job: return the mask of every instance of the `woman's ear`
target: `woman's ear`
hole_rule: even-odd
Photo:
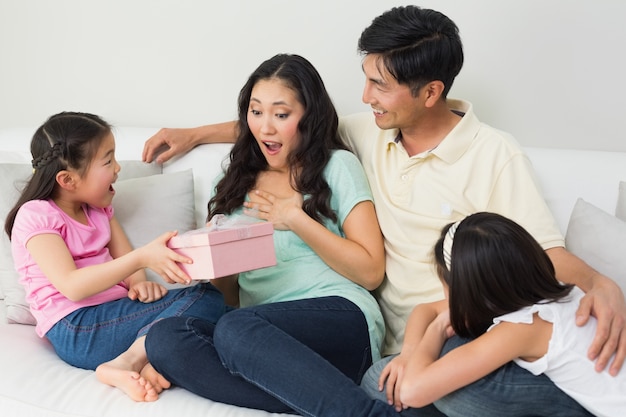
[[[77,182],[75,178],[75,173],[65,170],[61,170],[56,175],[56,181],[62,188],[70,191],[75,189]]]

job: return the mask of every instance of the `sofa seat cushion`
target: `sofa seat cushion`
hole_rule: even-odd
[[[163,392],[157,401],[150,403],[135,403],[120,390],[100,383],[92,371],[72,367],[58,358],[51,345],[44,339],[40,339],[35,333],[34,327],[8,324],[5,320],[5,305],[0,301],[0,333],[3,343],[0,343],[0,371],[4,377],[0,378],[0,416],[11,416],[59,417],[63,416],[82,417],[112,416],[119,417],[170,417],[174,416],[199,417],[257,417],[282,416],[257,410],[235,407],[213,402],[195,395],[181,388],[174,387]]]

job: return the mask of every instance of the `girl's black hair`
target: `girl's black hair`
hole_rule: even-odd
[[[434,248],[434,256],[438,274],[449,290],[448,296],[451,324],[455,332],[462,337],[477,337],[485,332],[493,322],[493,318],[537,303],[557,301],[569,294],[573,286],[559,282],[556,278],[554,267],[549,257],[535,239],[522,227],[512,220],[494,213],[480,212],[469,216],[460,222],[452,240],[450,270],[446,265],[443,253],[444,240],[451,223],[444,228]]]
[[[52,116],[42,125],[37,129],[31,141],[31,149],[33,172],[14,207],[10,210],[5,221],[5,231],[10,239],[16,215],[20,207],[25,203],[32,200],[45,200],[54,198],[57,189],[56,174],[62,170],[73,169],[82,174],[86,172],[102,141],[111,131],[111,126],[98,116],[89,113],[69,112],[63,112]]]
[[[303,210],[311,217],[320,223],[324,217],[336,221],[337,217],[330,207],[331,190],[323,176],[323,171],[331,157],[332,149],[347,149],[337,135],[338,119],[336,111],[319,74],[310,62],[298,55],[280,54],[265,61],[252,73],[240,92],[238,103],[238,137],[230,153],[230,161],[224,177],[217,183],[215,196],[209,201],[207,221],[215,214],[229,214],[242,205],[246,195],[253,187],[259,173],[268,168],[267,162],[248,125],[247,118],[252,90],[259,81],[274,79],[279,80],[295,92],[298,100],[303,106],[305,111],[298,125],[299,141],[296,149],[289,155],[288,160],[291,167],[292,185],[297,192],[308,196],[303,203]]]

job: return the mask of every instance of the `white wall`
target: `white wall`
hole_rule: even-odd
[[[0,127],[38,125],[49,115],[64,110],[94,111],[116,125],[157,126],[190,126],[233,119],[236,113],[236,95],[250,72],[263,60],[279,52],[299,53],[309,59],[321,72],[340,114],[368,109],[360,101],[363,78],[355,45],[361,32],[374,17],[393,6],[407,3],[387,0],[264,0],[260,1],[162,0],[0,0]],[[442,11],[459,25],[465,47],[466,63],[449,96],[471,100],[481,120],[514,134],[523,145],[626,151],[626,142],[620,128],[625,113],[626,79],[624,52],[626,45],[626,2],[615,0],[424,0],[418,4]]]

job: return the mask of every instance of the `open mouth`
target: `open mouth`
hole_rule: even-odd
[[[269,152],[273,154],[278,152],[282,147],[282,144],[275,142],[263,142]]]

